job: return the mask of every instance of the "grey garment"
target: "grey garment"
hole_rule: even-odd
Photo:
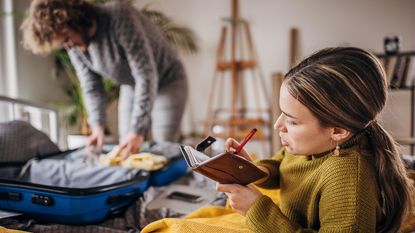
[[[83,52],[76,48],[69,50],[70,58],[80,80],[89,116],[90,125],[105,124],[105,100],[102,76],[109,78],[116,83],[130,85],[134,90],[131,119],[127,124],[136,132],[145,133],[149,128],[151,110],[158,91],[171,84],[177,79],[185,80],[184,69],[175,50],[158,27],[150,22],[145,16],[128,3],[112,2],[97,7],[97,30],[88,47],[87,51]]]
[[[32,158],[36,156],[41,157],[48,154],[59,152],[59,149],[57,145],[55,145],[45,133],[35,128],[27,122],[15,120],[17,121],[13,121],[0,123],[0,162],[25,162]]]
[[[133,179],[137,174],[139,170],[116,166],[111,167],[100,165],[99,166],[97,157],[89,156],[82,150],[74,152],[74,155],[69,154],[64,159],[55,158],[30,161],[28,180],[31,183],[53,186],[71,188],[90,188],[113,184]]]
[[[177,142],[179,136],[181,123],[185,107],[188,94],[187,81],[183,77],[182,79],[178,79],[166,86],[160,89],[156,97],[151,115],[151,122],[148,122],[149,126],[151,123],[151,132],[152,140],[156,142],[161,142],[166,141]],[[133,100],[135,91],[131,85],[121,85],[118,114],[120,140],[122,139],[130,132],[135,130],[129,123],[135,116],[133,111],[135,102]]]

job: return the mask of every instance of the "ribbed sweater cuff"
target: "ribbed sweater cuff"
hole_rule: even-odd
[[[249,228],[255,232],[290,232],[294,232],[295,228],[283,214],[280,209],[269,197],[264,195],[256,200],[248,211],[246,215],[246,223]]]
[[[269,172],[269,176],[267,180],[262,183],[258,184],[256,184],[257,186],[268,189],[273,188],[278,188],[279,186],[279,161],[271,160],[261,160],[256,163],[257,166],[262,166],[267,168]]]

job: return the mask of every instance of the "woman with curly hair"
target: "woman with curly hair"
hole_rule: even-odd
[[[79,78],[88,112],[88,120],[92,127],[92,133],[87,144],[102,147],[106,117],[105,110],[105,94],[103,86],[103,77],[107,77],[121,85],[119,104],[119,118],[120,148],[127,152],[137,152],[141,146],[150,128],[152,137],[156,141],[177,141],[178,135],[187,97],[187,81],[184,69],[175,50],[169,43],[158,27],[153,24],[130,4],[118,2],[112,2],[102,5],[93,5],[83,0],[34,0],[30,7],[28,16],[22,24],[24,46],[36,54],[46,54],[63,47],[67,50],[73,65]]]

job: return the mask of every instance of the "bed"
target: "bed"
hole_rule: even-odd
[[[134,201],[123,211],[113,216],[109,216],[104,220],[97,223],[86,225],[72,225],[58,224],[51,222],[40,222],[35,219],[22,215],[0,219],[0,225],[10,229],[14,229],[35,232],[63,232],[67,233],[72,232],[76,233],[83,232],[87,233],[104,232],[112,233],[131,232],[138,232],[149,223],[162,218],[171,217],[180,217],[185,214],[178,212],[171,208],[164,207],[149,209],[147,208],[149,204],[154,203],[154,199],[161,195],[172,185],[184,185],[199,189],[214,190],[214,183],[200,176],[190,172],[185,175],[168,186],[152,187],[148,189],[138,198]],[[50,146],[49,150],[44,153],[54,150],[53,145],[59,144],[59,127],[58,114],[56,110],[46,105],[42,105],[23,100],[0,96],[0,123],[4,126],[10,126],[11,130],[16,130],[15,122],[27,122],[35,128],[45,134],[50,139],[50,143],[41,142],[41,138],[38,134],[34,137],[27,137],[28,142],[35,140],[38,146],[28,151],[17,151],[23,157],[19,158],[15,156],[9,159],[6,155],[12,154],[7,152],[0,156],[0,160],[13,162],[13,159],[26,160],[31,153],[37,152],[42,148],[46,148]],[[224,206],[226,199],[225,195],[217,192],[208,204]],[[0,140],[0,148],[5,148],[5,144],[13,144],[17,139],[12,138],[5,141],[3,136],[3,147]],[[24,147],[8,147],[10,151],[20,150]],[[7,132],[3,129],[3,133]]]

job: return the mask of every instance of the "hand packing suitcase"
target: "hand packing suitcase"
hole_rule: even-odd
[[[180,145],[176,143],[166,142],[161,142],[157,143],[146,143],[141,149],[141,151],[148,152],[155,154],[162,155],[168,159],[168,165],[157,171],[150,172],[149,182],[149,186],[164,186],[169,184],[184,176],[188,172],[190,171],[184,158],[181,156]]]

